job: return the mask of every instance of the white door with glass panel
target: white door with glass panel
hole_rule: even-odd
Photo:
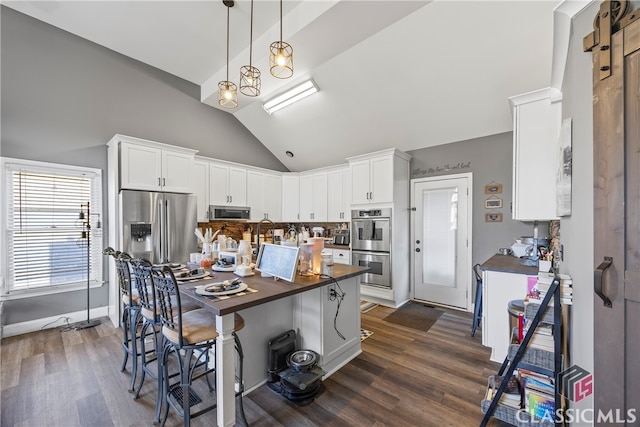
[[[413,254],[413,290],[415,299],[468,310],[468,298],[471,281],[471,200],[470,191],[472,178],[470,173],[457,175],[417,179],[412,180],[412,205],[415,209],[412,234]]]

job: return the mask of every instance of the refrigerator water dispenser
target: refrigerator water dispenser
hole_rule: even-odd
[[[152,225],[149,223],[132,223],[130,226],[130,249],[131,253],[148,258],[153,250],[152,229]]]

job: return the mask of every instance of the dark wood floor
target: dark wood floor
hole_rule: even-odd
[[[478,426],[482,417],[479,406],[484,394],[487,376],[495,373],[499,365],[489,361],[490,350],[481,345],[481,332],[470,338],[471,315],[447,310],[427,333],[401,326],[383,320],[393,309],[378,307],[362,315],[362,327],[375,333],[362,344],[363,353],[324,382],[325,390],[310,406],[297,407],[263,386],[246,396],[244,401],[247,418],[251,426],[470,426]],[[88,330],[63,332],[53,329],[3,339],[1,347],[1,426],[47,427],[88,426],[152,426],[155,389],[154,381],[147,381],[138,400],[134,401],[131,394],[127,392],[129,372],[119,372],[122,354],[119,332],[105,318],[101,326]],[[215,426],[215,416],[212,412],[194,420],[193,426]],[[181,424],[176,415],[170,415],[167,425],[175,426]],[[492,426],[502,425],[493,421]]]

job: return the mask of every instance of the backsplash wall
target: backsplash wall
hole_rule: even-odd
[[[219,234],[223,234],[228,237],[230,237],[237,241],[242,239],[243,232],[251,230],[252,236],[252,243],[257,232],[258,222],[228,221],[216,221],[202,222],[198,223],[198,227],[204,232],[209,227],[214,234],[217,230],[221,230]],[[301,227],[305,227],[309,231],[311,236],[313,236],[311,229],[314,227],[320,227],[324,228],[324,237],[333,237],[333,230],[339,228],[342,223],[292,223],[274,222],[275,229],[283,229],[286,237],[288,229],[292,226],[299,232],[301,232]],[[263,223],[260,226],[260,234],[264,234],[268,242],[271,238],[271,224]]]

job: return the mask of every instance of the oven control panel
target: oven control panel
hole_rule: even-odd
[[[386,208],[384,209],[380,209],[358,210],[352,210],[352,218],[361,218],[382,217],[391,217],[391,208]]]

